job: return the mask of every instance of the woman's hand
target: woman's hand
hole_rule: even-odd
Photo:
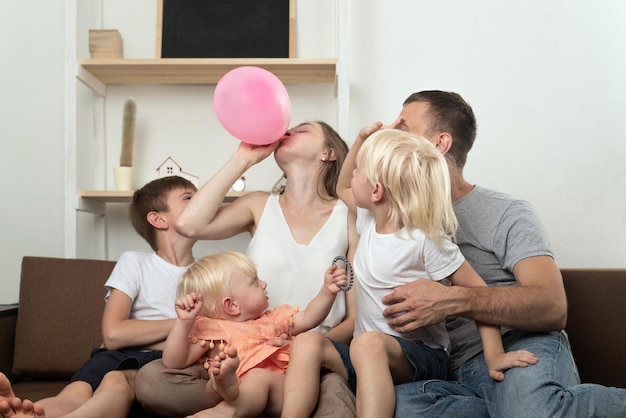
[[[249,166],[255,165],[263,160],[273,153],[280,144],[286,135],[279,140],[273,143],[266,145],[255,145],[246,143],[242,141],[239,146],[236,152],[240,154],[245,155],[249,162]]]

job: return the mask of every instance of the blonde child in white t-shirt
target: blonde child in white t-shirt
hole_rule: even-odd
[[[283,417],[306,417],[315,404],[318,370],[343,360],[345,366],[344,375],[356,392],[358,417],[392,417],[395,409],[394,385],[423,379],[446,379],[451,371],[448,358],[449,340],[443,323],[406,333],[399,332],[388,325],[382,313],[384,306],[381,299],[395,288],[419,279],[448,280],[454,285],[474,287],[487,285],[466,261],[452,240],[457,227],[456,217],[452,208],[448,167],[442,154],[426,139],[400,130],[381,129],[376,125],[361,131],[343,166],[338,183],[338,194],[352,212],[357,213],[357,230],[360,236],[354,259],[357,313],[354,336],[350,347],[324,339],[312,333],[302,334],[294,340],[290,365],[287,375]],[[503,380],[504,371],[512,367],[525,367],[538,361],[528,350],[504,353],[499,327],[477,324],[485,349],[485,356],[492,379]]]

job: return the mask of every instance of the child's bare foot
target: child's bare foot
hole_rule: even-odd
[[[0,416],[4,418],[31,417],[45,417],[44,409],[28,400],[23,401],[15,396],[15,394],[9,381],[5,374],[0,372]]]
[[[13,398],[15,398],[15,395],[12,389],[12,387],[8,379],[5,374],[0,372],[0,401],[8,401]]]
[[[38,417],[45,418],[45,414],[42,408],[29,400],[21,401],[19,398],[15,397],[9,400],[0,401],[0,416],[4,418],[17,418]]]
[[[232,401],[236,400],[239,394],[239,380],[236,374],[236,371],[240,363],[236,348],[232,347],[228,347],[226,352],[221,352],[212,360],[209,370],[213,389],[221,395],[224,400],[228,401]]]
[[[4,373],[0,373],[0,416],[5,417],[10,417],[14,415],[14,410],[13,405],[17,406],[21,405],[21,400],[17,399],[10,383],[8,379]]]

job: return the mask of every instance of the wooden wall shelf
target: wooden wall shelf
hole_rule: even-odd
[[[133,195],[134,191],[101,190],[80,190],[78,193],[79,197],[103,203],[130,203]],[[239,192],[231,191],[225,196],[224,202],[230,202],[247,193],[245,192]]]
[[[279,78],[284,84],[313,83],[335,83],[337,58],[323,59],[288,58],[254,59],[245,58],[237,59],[208,58],[204,59],[177,59],[79,59],[79,65],[105,85],[154,84],[216,84],[225,73],[239,66],[258,66],[271,72]]]

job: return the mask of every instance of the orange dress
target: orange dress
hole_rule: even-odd
[[[243,322],[239,322],[203,317],[197,317],[188,337],[195,343],[199,342],[203,344],[209,342],[236,347],[240,363],[236,373],[239,378],[252,368],[262,368],[268,370],[285,373],[289,362],[290,344],[280,347],[269,345],[265,342],[276,338],[283,334],[290,334],[293,323],[293,316],[299,308],[288,305],[281,305],[270,311],[266,311],[260,318]]]

